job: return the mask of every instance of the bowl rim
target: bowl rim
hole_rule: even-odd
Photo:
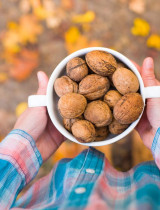
[[[75,138],[70,132],[66,130],[62,124],[57,121],[59,120],[56,119],[53,107],[57,106],[58,105],[54,103],[52,98],[54,89],[53,86],[55,81],[59,74],[64,68],[69,60],[70,60],[75,57],[79,57],[83,56],[87,53],[94,50],[101,50],[109,53],[113,55],[114,57],[122,62],[132,70],[138,78],[140,86],[140,93],[143,99],[145,105],[144,88],[144,86],[143,81],[137,68],[136,67],[127,57],[120,53],[112,49],[103,47],[90,47],[88,48],[84,48],[80,50],[74,52],[63,59],[56,67],[53,71],[50,77],[47,89],[47,109],[52,122],[57,129],[61,133],[68,139],[76,143],[87,146],[102,146],[106,145],[111,144],[122,139],[126,136],[135,128],[139,121],[143,113],[144,109],[138,119],[131,124],[125,131],[118,135],[115,135],[113,138],[104,140],[102,141],[86,143],[82,143],[75,139]]]

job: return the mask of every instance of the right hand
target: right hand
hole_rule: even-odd
[[[136,128],[144,144],[150,149],[151,149],[152,143],[157,130],[160,126],[160,98],[154,98],[152,99],[147,99],[146,103],[146,107],[143,114],[141,119],[139,123]],[[152,86],[160,86],[160,82],[155,78],[154,69],[154,63],[152,58],[149,57],[144,60],[142,67],[140,67],[137,65],[136,65],[142,77],[144,84],[145,87]]]

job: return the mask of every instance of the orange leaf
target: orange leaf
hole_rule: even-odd
[[[36,43],[37,41],[37,36],[41,34],[43,30],[43,29],[38,20],[34,15],[30,14],[31,15],[25,15],[21,17],[19,23],[11,22],[8,23],[8,29],[4,34],[4,35],[2,39],[2,43],[5,50],[6,51],[10,53],[16,53],[20,52],[21,48],[21,45],[24,45],[29,42],[32,43]]]
[[[37,36],[42,33],[43,29],[41,25],[39,23],[37,19],[34,15],[24,15],[26,16],[22,16],[20,20],[19,33],[20,42],[23,44],[26,44],[28,42],[34,43],[37,42]]]
[[[0,72],[0,83],[5,82],[8,78],[8,76],[6,72]]]
[[[13,59],[13,64],[10,68],[9,70],[10,74],[11,77],[19,81],[22,81],[28,78],[32,72],[38,65],[39,61],[38,60],[38,56],[39,54],[37,50],[30,50],[24,49],[21,51],[21,55],[17,56]]]
[[[102,44],[101,41],[97,40],[88,40],[88,38],[83,35],[79,35],[79,36],[76,41],[77,42],[71,43],[72,42],[67,42],[67,39],[65,44],[66,46],[66,48],[69,54],[75,51],[79,50],[83,48],[92,47],[97,47],[95,46],[99,47],[103,45]]]

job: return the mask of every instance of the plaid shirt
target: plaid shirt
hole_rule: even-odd
[[[16,200],[18,194],[36,175],[42,163],[42,157],[37,149],[34,141],[30,135],[21,130],[12,130],[9,134],[0,144],[0,210],[13,209],[52,209],[78,210],[83,209],[89,210],[122,209],[138,209],[142,210],[153,209],[160,209],[160,154],[160,127],[155,136],[152,146],[152,150],[155,161],[146,162],[138,165],[127,172],[120,172],[112,167],[102,153],[93,148],[89,148],[81,153],[73,159],[63,159],[56,164],[51,172],[46,176],[37,181],[19,200]]]

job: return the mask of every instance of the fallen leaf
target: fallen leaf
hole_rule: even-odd
[[[8,78],[8,74],[5,72],[0,72],[0,83],[5,82]]]
[[[98,47],[102,46],[102,45],[101,41],[97,40],[88,40],[87,37],[86,37],[83,35],[79,35],[79,36],[75,42],[74,43],[68,42],[66,41],[65,45],[67,50],[69,54],[75,51],[79,50],[83,48],[92,47]]]
[[[9,70],[9,74],[10,76],[18,81],[22,81],[28,78],[34,69],[38,66],[39,62],[39,54],[37,50],[31,50],[23,49],[20,54],[20,55],[15,56],[12,62],[12,65]]]
[[[25,15],[20,18],[19,23],[11,22],[8,23],[8,29],[5,33],[2,40],[2,44],[6,52],[16,53],[20,52],[21,48],[21,45],[24,45],[28,43],[36,43],[37,41],[37,36],[41,34],[43,30],[43,29],[38,20],[35,16],[31,14],[32,15]]]
[[[153,34],[148,38],[147,42],[147,46],[151,48],[156,48],[154,49],[160,50],[160,35],[154,34]]]
[[[73,16],[72,21],[72,22],[77,23],[89,23],[94,21],[95,17],[95,13],[92,11],[88,11],[84,14],[82,14]]]
[[[19,33],[20,43],[25,44],[28,42],[32,43],[36,43],[37,41],[37,36],[41,34],[43,30],[43,29],[41,25],[37,19],[34,15],[25,15],[20,18],[20,22]]]
[[[78,28],[74,26],[72,26],[72,28],[71,26],[65,34],[65,41],[70,44],[72,44],[76,43],[76,42],[78,39],[80,35],[80,32]]]
[[[20,51],[19,40],[19,35],[17,29],[15,30],[10,30],[6,31],[5,36],[3,39],[2,44],[5,50],[12,53],[16,53]]]
[[[39,20],[43,20],[47,18],[48,16],[49,18],[50,12],[46,10],[43,6],[41,6],[34,8],[34,10],[33,11],[35,15]]]
[[[129,9],[136,13],[140,14],[144,13],[145,9],[145,0],[130,0],[129,5]]]
[[[17,117],[18,117],[28,108],[28,104],[26,102],[22,102],[18,104],[15,111]]]
[[[148,22],[143,19],[139,18],[135,18],[134,21],[134,25],[131,29],[131,33],[136,36],[142,36],[144,37],[148,35],[150,31],[150,26]]]

